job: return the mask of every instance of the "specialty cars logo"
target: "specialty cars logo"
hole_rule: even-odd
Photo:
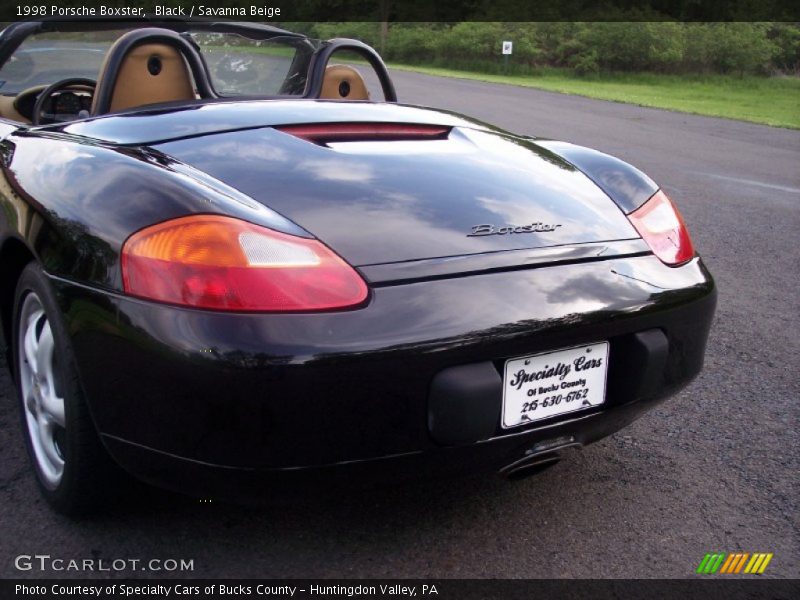
[[[514,225],[497,226],[490,224],[481,224],[472,227],[472,232],[466,236],[470,237],[475,237],[493,235],[501,235],[527,233],[542,233],[551,232],[562,226],[561,224],[546,224],[539,222],[535,222],[530,224],[516,226]]]
[[[754,553],[739,552],[735,553],[706,553],[695,573],[702,574],[763,574],[767,566],[773,557],[773,553]]]

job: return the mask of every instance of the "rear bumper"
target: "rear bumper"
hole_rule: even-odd
[[[364,309],[326,314],[288,315],[223,314],[156,305],[55,280],[92,415],[111,454],[124,468],[154,483],[203,493],[216,479],[257,480],[267,474],[295,477],[303,470],[318,476],[351,477],[350,472],[413,473],[423,461],[427,472],[494,469],[516,460],[537,443],[570,435],[579,444],[590,443],[626,425],[647,408],[688,383],[700,371],[716,298],[714,283],[698,258],[679,268],[668,268],[650,255],[630,258],[488,274],[375,288],[370,304]],[[499,370],[505,359],[603,340],[611,342],[606,404],[596,408],[512,430],[500,429]],[[432,384],[443,371],[478,364],[485,374],[498,373],[477,399],[468,400],[469,391],[432,395]],[[459,402],[464,393],[462,420],[445,418]]]
[[[252,499],[273,497],[277,488],[286,494],[312,489],[314,493],[371,485],[392,485],[424,479],[498,473],[514,467],[529,459],[553,456],[565,447],[588,445],[622,429],[658,403],[661,399],[642,399],[611,409],[588,414],[572,415],[568,420],[483,441],[458,446],[440,447],[395,455],[330,464],[288,468],[241,468],[201,462],[162,452],[109,436],[103,436],[106,446],[117,462],[140,479],[164,488],[196,496],[236,499]]]

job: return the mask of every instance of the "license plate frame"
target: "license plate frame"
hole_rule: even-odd
[[[597,407],[605,403],[610,346],[607,340],[512,358],[505,361],[503,371],[503,393],[501,423],[502,429],[511,429],[547,419]]]

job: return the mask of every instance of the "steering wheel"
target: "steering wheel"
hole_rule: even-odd
[[[38,125],[54,123],[60,121],[59,119],[43,117],[43,109],[46,102],[51,96],[57,92],[72,88],[89,88],[93,93],[96,87],[96,80],[76,77],[77,78],[69,78],[58,81],[46,87],[38,96],[31,117],[32,125]]]

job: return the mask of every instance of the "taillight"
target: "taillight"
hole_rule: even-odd
[[[664,263],[673,266],[681,265],[694,257],[695,251],[686,226],[680,213],[663,191],[658,190],[646,203],[629,215],[629,219],[656,256]]]
[[[368,296],[367,286],[355,270],[319,241],[293,236],[229,217],[214,215],[196,215],[171,220],[145,229],[132,235],[123,246],[121,262],[124,290],[131,295],[157,301],[200,308],[230,311],[315,311],[351,307],[362,303]]]

